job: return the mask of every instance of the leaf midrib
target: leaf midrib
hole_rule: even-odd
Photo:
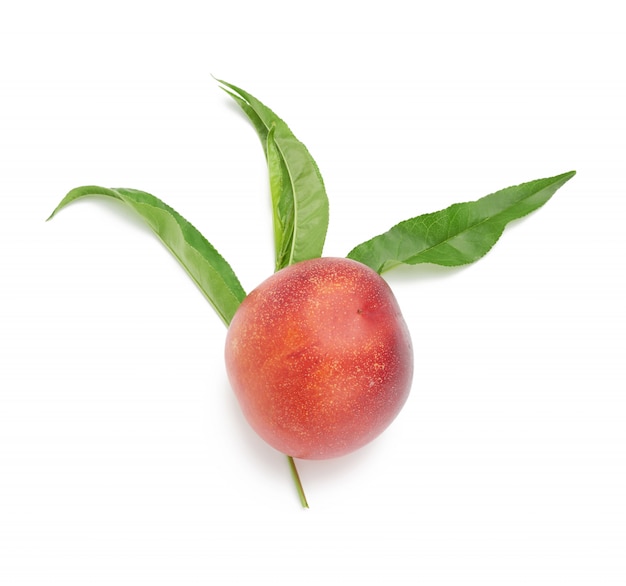
[[[296,235],[298,223],[298,211],[295,182],[293,179],[293,174],[287,161],[284,155],[283,149],[279,143],[274,137],[273,139],[275,144],[287,171],[291,186],[292,196],[292,201],[294,213],[293,222],[293,229],[291,237],[289,260],[288,265],[293,264],[294,252],[295,251]]]

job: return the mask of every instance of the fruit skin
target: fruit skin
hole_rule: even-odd
[[[262,438],[279,451],[294,457],[306,459],[322,459],[340,456],[355,450],[378,436],[398,414],[408,397],[413,373],[413,354],[409,332],[390,287],[375,271],[357,261],[341,258],[324,257],[294,264],[275,273],[246,297],[233,317],[226,339],[225,356],[228,377],[248,422]]]

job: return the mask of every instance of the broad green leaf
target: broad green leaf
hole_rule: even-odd
[[[218,79],[224,90],[234,99],[251,121],[262,143],[268,164],[272,194],[276,256],[276,270],[297,262],[321,256],[328,226],[328,200],[322,178],[317,165],[307,149],[293,134],[284,121],[279,118],[275,113],[251,95],[240,88]],[[273,128],[272,137],[268,136]],[[277,239],[277,232],[281,233]]]
[[[105,196],[119,200],[130,207],[141,216],[184,268],[206,297],[224,322],[228,326],[235,312],[246,294],[231,267],[197,229],[175,211],[157,198],[145,192],[125,188],[111,189],[94,186],[84,186],[71,190],[53,212],[48,219],[52,218],[58,211],[79,198],[90,196]]]
[[[507,188],[472,202],[458,203],[439,211],[418,216],[399,223],[386,232],[355,247],[347,256],[369,266],[380,273],[400,264],[430,263],[446,266],[456,266],[474,262],[486,254],[498,240],[507,224],[511,221],[522,217],[545,204],[559,188],[575,175],[575,170],[554,177],[536,180]]]

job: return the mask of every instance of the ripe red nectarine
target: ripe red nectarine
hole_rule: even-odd
[[[413,357],[410,336],[396,300],[389,286],[374,270],[350,259],[323,257],[294,264],[275,273],[249,294],[238,308],[227,333],[225,356],[228,376],[246,418],[259,435],[273,447],[289,456],[308,459],[322,459],[344,455],[364,445],[380,434],[397,415],[408,397],[413,373]]]

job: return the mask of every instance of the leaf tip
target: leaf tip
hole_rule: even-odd
[[[51,220],[63,206],[64,201],[62,201],[52,212],[46,219],[45,221],[47,222]]]
[[[576,170],[573,170],[566,172],[553,178],[553,180],[557,182],[559,187],[563,186],[566,183],[576,175]]]

